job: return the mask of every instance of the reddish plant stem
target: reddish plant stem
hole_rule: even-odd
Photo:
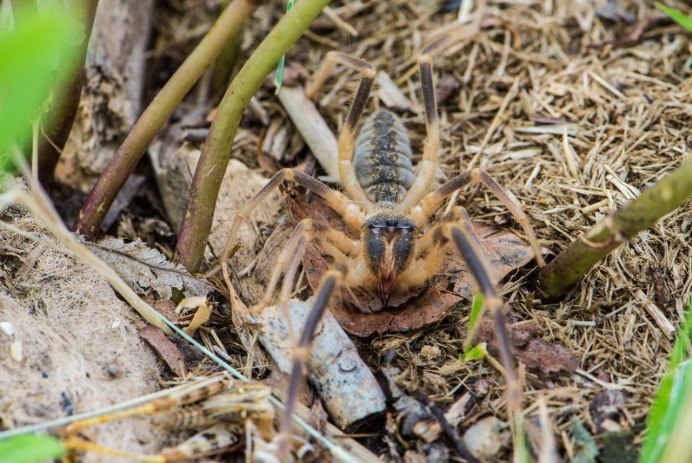
[[[90,239],[94,239],[100,225],[118,193],[134,169],[152,140],[183,98],[229,42],[237,33],[245,21],[261,2],[250,0],[234,0],[224,11],[203,39],[161,90],[139,118],[117,152],[114,159],[95,184],[81,209],[74,228],[76,232]]]
[[[75,119],[85,78],[84,66],[90,37],[99,0],[76,0],[73,6],[79,13],[84,29],[84,34],[81,42],[75,46],[79,48],[75,62],[80,65],[62,70],[57,87],[57,95],[49,112],[42,123],[43,129],[38,150],[38,174],[39,180],[44,188],[48,187],[52,184],[54,171]]]

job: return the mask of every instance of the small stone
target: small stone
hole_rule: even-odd
[[[489,416],[482,419],[469,428],[463,436],[464,443],[471,454],[477,459],[482,462],[491,462],[500,461],[500,452],[504,449],[509,447],[511,436],[508,424],[493,416]]]
[[[14,328],[12,324],[8,322],[0,322],[0,330],[1,330],[7,335],[11,337],[14,336]]]
[[[18,362],[21,362],[23,358],[23,348],[21,342],[17,341],[15,341],[10,344],[10,354],[13,359]]]
[[[427,345],[423,346],[420,352],[421,357],[430,360],[434,359],[440,356],[441,352],[439,347],[431,345]]]

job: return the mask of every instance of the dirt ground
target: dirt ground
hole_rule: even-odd
[[[692,44],[689,36],[655,9],[654,2],[639,0],[592,1],[535,0],[505,1],[476,2],[484,12],[480,32],[462,38],[433,58],[441,131],[439,183],[472,167],[481,167],[520,202],[549,258],[606,215],[682,164],[692,146]],[[543,301],[535,289],[536,269],[534,262],[510,272],[500,285],[525,394],[522,405],[529,441],[536,452],[552,439],[560,461],[635,462],[652,398],[664,371],[676,328],[692,295],[692,204],[687,204],[615,251],[560,301]],[[287,56],[285,86],[304,85],[329,50],[338,50],[368,60],[401,90],[392,100],[390,84],[377,81],[365,113],[384,107],[400,115],[411,138],[415,164],[422,152],[425,124],[416,60],[424,44],[462,17],[467,1],[426,1],[394,0],[333,3],[329,14],[323,14]],[[443,413],[455,404],[464,406],[455,430],[461,436],[491,416],[500,420],[483,438],[505,443],[503,423],[507,422],[505,379],[488,360],[462,361],[471,303],[467,298],[457,302],[441,320],[405,333],[387,333],[353,339],[364,361],[382,382],[393,381],[406,395],[420,401],[430,400]],[[265,179],[282,167],[312,165],[312,155],[276,97],[269,79],[256,97],[258,105],[244,117],[231,156]],[[219,1],[182,1],[156,3],[144,94],[147,101],[203,35],[217,13]],[[404,432],[404,415],[390,404],[386,417],[357,429],[359,442],[386,461],[464,461],[449,436],[428,443],[423,436]],[[152,201],[154,208],[132,201],[108,233],[130,238],[138,237],[165,252],[173,251],[175,223],[168,223],[153,181],[146,181],[137,194]],[[262,293],[243,279],[265,281],[271,252],[262,252],[279,223],[284,240],[293,216],[278,200],[276,215],[255,223],[255,247],[242,250],[244,262],[235,261],[232,268],[240,298],[250,306]],[[482,186],[462,189],[456,201],[468,209],[473,220],[524,237],[522,229],[497,198]],[[353,73],[340,72],[323,88],[317,110],[337,135],[359,80]],[[239,55],[246,58],[283,14],[284,3],[272,1],[258,8],[241,35]],[[249,358],[225,311],[229,303],[220,296],[211,326],[225,343],[234,366],[244,368]],[[204,129],[219,95],[203,96],[210,87],[195,89],[170,121],[173,127],[197,111],[196,128]],[[481,325],[476,342],[488,342],[490,355],[499,359],[489,319]],[[511,448],[495,449],[484,461],[510,461]],[[682,0],[667,3],[689,13]],[[601,455],[587,457],[594,443]],[[265,378],[265,368],[255,368],[256,377]],[[312,292],[306,284],[300,294],[307,297]],[[150,175],[151,169],[144,165],[138,173]],[[197,147],[202,143],[188,138],[186,143]],[[551,432],[542,432],[547,418]],[[326,175],[317,165],[316,175]]]

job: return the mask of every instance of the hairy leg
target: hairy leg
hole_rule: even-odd
[[[372,204],[357,179],[353,169],[352,162],[355,140],[355,131],[374,83],[377,71],[367,62],[336,51],[330,51],[326,56],[322,66],[315,76],[311,84],[306,91],[309,98],[315,99],[324,82],[334,70],[336,65],[340,64],[359,71],[361,80],[338,140],[339,154],[339,171],[340,181],[344,189],[353,200],[368,205]]]
[[[505,317],[502,311],[503,303],[497,292],[497,284],[487,257],[473,228],[472,222],[464,209],[458,206],[450,216],[449,220],[433,227],[430,232],[429,248],[416,249],[423,256],[413,263],[401,277],[401,283],[412,287],[420,285],[438,273],[448,247],[454,245],[469,268],[483,296],[484,310],[493,314],[504,371],[508,385],[508,408],[512,411],[518,410],[521,404],[521,388],[515,371]],[[470,338],[474,335],[472,331]]]
[[[491,177],[485,172],[479,169],[471,169],[451,179],[437,190],[426,195],[410,212],[411,217],[418,226],[424,226],[432,215],[438,210],[446,198],[467,184],[483,183],[502,202],[522,228],[532,248],[538,266],[542,268],[545,264],[536,235],[526,215],[518,202],[514,199]]]
[[[406,194],[402,202],[402,209],[407,210],[417,203],[429,188],[433,180],[437,168],[439,147],[440,142],[439,123],[432,72],[432,55],[426,46],[418,60],[422,91],[425,110],[427,136],[424,143],[423,155],[418,164],[418,170],[416,178]]]
[[[359,231],[365,219],[365,215],[358,204],[350,200],[343,194],[330,188],[318,180],[302,172],[291,169],[282,169],[242,208],[237,212],[230,230],[225,247],[220,260],[225,279],[230,282],[226,267],[226,263],[236,241],[241,224],[248,218],[252,211],[284,181],[292,181],[306,188],[324,199],[329,206],[342,217],[347,226],[354,230]]]

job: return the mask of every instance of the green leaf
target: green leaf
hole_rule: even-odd
[[[661,3],[657,2],[656,6],[667,15],[686,30],[692,31],[692,16],[687,15],[678,10],[667,6]]]
[[[486,347],[486,343],[482,343],[477,345],[472,348],[468,348],[464,353],[464,358],[462,359],[466,362],[480,359],[484,357],[487,352]]]
[[[22,15],[23,19],[14,31],[0,31],[0,155],[6,155],[7,148],[14,142],[20,143],[27,139],[31,133],[31,121],[37,117],[39,108],[49,95],[51,88],[58,79],[58,75],[74,63],[77,49],[76,45],[83,39],[83,28],[69,13],[60,10],[44,11],[38,15]],[[0,169],[7,166],[2,162]]]
[[[670,440],[671,434],[677,423],[685,420],[686,409],[683,405],[690,400],[692,393],[692,360],[688,359],[688,353],[692,347],[692,300],[689,301],[685,318],[679,330],[669,361],[668,372],[662,380],[657,394],[651,409],[648,422],[646,439],[640,459],[640,463],[654,463],[659,462]]]
[[[483,294],[479,291],[474,297],[472,304],[467,333],[467,337],[471,337],[483,308]],[[473,347],[469,344],[464,350],[463,362],[482,358],[486,352],[484,344],[482,348],[482,353],[476,349],[480,346]]]
[[[572,463],[596,463],[596,458],[599,454],[598,448],[593,438],[586,429],[579,419],[573,417],[571,421],[572,428],[575,444],[575,454]]]
[[[66,450],[60,440],[52,436],[47,435],[29,434],[23,434],[0,441],[0,463],[31,463],[49,461],[58,458],[64,454]]]
[[[285,55],[282,56],[278,64],[275,76],[274,83],[276,87],[275,94],[278,94],[281,88],[282,84],[285,65]],[[295,0],[288,0],[286,12],[290,11],[294,5]]]

